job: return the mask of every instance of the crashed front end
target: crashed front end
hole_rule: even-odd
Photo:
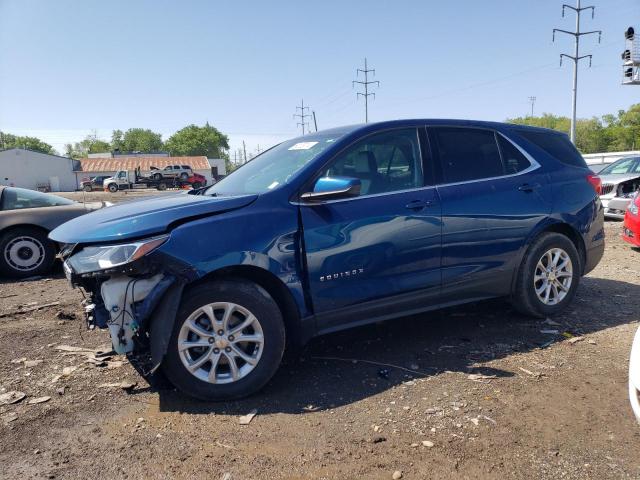
[[[85,293],[84,308],[88,328],[109,329],[114,351],[119,354],[132,354],[151,351],[154,368],[158,366],[165,350],[162,346],[153,347],[150,341],[151,318],[158,317],[174,319],[184,283],[184,268],[157,249],[169,239],[169,234],[123,243],[88,245],[67,245],[62,250],[65,274],[73,287],[78,287]],[[172,325],[171,321],[160,320],[159,324]]]

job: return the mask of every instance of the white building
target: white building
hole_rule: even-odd
[[[216,158],[207,158],[211,168],[212,176],[216,179],[222,178],[227,175],[226,167],[226,163],[224,159]]]
[[[75,191],[77,186],[74,170],[78,169],[78,161],[69,158],[17,148],[0,151],[0,185],[20,187],[34,190],[51,191]]]

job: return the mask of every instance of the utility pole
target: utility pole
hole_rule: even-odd
[[[579,43],[581,36],[598,33],[598,42],[600,43],[602,31],[598,30],[582,32],[580,30],[580,20],[582,12],[590,9],[592,14],[592,18],[594,18],[595,6],[581,7],[581,0],[577,0],[576,7],[564,4],[562,7],[562,17],[565,17],[565,9],[569,9],[575,12],[576,16],[576,24],[575,31],[569,31],[561,29],[553,29],[553,41],[555,41],[555,33],[559,32],[574,36],[575,43],[573,56],[566,54],[560,54],[560,66],[564,57],[572,60],[574,64],[573,75],[571,131],[570,136],[572,143],[576,143],[576,121],[577,99],[578,71],[579,61],[585,58],[589,58],[589,64],[591,67],[592,55],[579,56]]]
[[[528,96],[529,102],[531,105],[531,117],[535,116],[534,115],[534,106],[537,99],[536,96],[530,96],[529,98]]]
[[[316,115],[315,111],[312,111],[313,118],[314,122],[315,132],[319,131],[318,130],[317,124]]]
[[[378,87],[380,86],[380,81],[369,81],[369,73],[372,73],[375,77],[375,69],[368,69],[366,56],[364,62],[364,69],[357,69],[357,78],[360,72],[364,74],[364,81],[356,80],[352,81],[352,88],[356,83],[364,86],[364,93],[360,92],[357,92],[357,99],[359,96],[363,96],[365,101],[365,123],[368,123],[368,97],[372,95],[375,99],[375,93],[369,91],[369,85],[374,84]]]
[[[305,124],[308,128],[309,124],[305,119],[311,117],[311,114],[305,113],[310,108],[304,106],[304,101],[302,98],[301,102],[301,106],[296,106],[296,112],[293,116],[295,120],[295,118],[300,118],[300,122],[297,123],[297,126],[302,126],[302,135],[305,135]],[[299,109],[301,113],[297,113]]]
[[[244,163],[248,162],[247,161],[246,146],[244,139],[242,143],[243,144],[244,160],[243,164]]]

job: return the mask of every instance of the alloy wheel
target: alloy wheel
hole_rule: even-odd
[[[560,248],[552,248],[543,254],[536,265],[533,282],[535,291],[538,298],[544,305],[556,305],[561,302],[566,297],[570,290],[573,280],[573,265],[569,254],[564,250]]]
[[[179,356],[183,365],[192,375],[205,382],[215,384],[233,383],[247,376],[258,365],[264,348],[264,336],[259,320],[247,309],[237,304],[229,302],[217,302],[201,306],[185,319],[182,325],[177,339]]]

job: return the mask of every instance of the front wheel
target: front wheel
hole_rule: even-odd
[[[184,393],[203,400],[216,401],[242,398],[258,391],[272,378],[279,366],[285,349],[285,330],[281,312],[276,303],[263,288],[251,282],[234,280],[209,283],[197,286],[185,294],[178,312],[163,366],[167,378]]]
[[[84,185],[83,188],[84,191],[87,192],[91,192],[92,190],[92,186],[90,185]]]
[[[581,263],[577,249],[570,239],[561,234],[549,232],[541,235],[534,241],[524,258],[519,270],[515,288],[512,297],[513,306],[519,311],[524,314],[536,317],[544,317],[557,314],[567,308],[575,295],[581,277]]]
[[[55,259],[55,246],[47,237],[46,233],[35,228],[25,227],[12,230],[0,237],[0,272],[15,278],[23,278],[40,275],[48,272],[52,266]]]
[[[112,183],[108,185],[108,190],[112,193],[114,193],[118,191],[118,185],[114,183]]]

